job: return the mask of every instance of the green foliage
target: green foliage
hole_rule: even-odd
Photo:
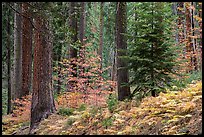
[[[69,116],[73,114],[74,109],[72,108],[59,108],[58,114],[65,116]]]
[[[103,119],[102,123],[102,127],[103,126],[106,128],[113,125],[114,118],[110,117]]]
[[[3,87],[2,90],[2,115],[5,115],[7,112],[7,89],[6,91]]]
[[[172,80],[170,85],[172,86],[168,87],[169,88],[172,90],[180,90],[186,87],[188,84],[193,83],[196,81],[202,80],[202,71],[194,71],[191,73],[183,74],[184,78],[185,77],[187,78],[177,79]]]
[[[75,119],[68,119],[66,124],[69,126],[71,126],[75,121]]]
[[[78,109],[79,111],[83,111],[86,110],[86,104],[81,104],[79,108]]]
[[[103,113],[102,108],[103,107],[100,107],[92,106],[90,112],[91,116],[94,117],[95,117],[97,113],[103,114],[101,113]]]
[[[110,94],[107,100],[108,108],[110,112],[112,112],[116,109],[118,102],[117,98],[112,94]]]
[[[155,90],[157,94],[157,92],[162,91],[167,84],[172,80],[170,74],[174,73],[174,66],[176,65],[175,58],[175,48],[172,46],[174,43],[173,37],[171,31],[171,25],[170,23],[172,19],[170,16],[172,14],[170,8],[171,10],[171,5],[167,3],[157,3],[153,2],[149,3],[143,2],[138,2],[133,5],[129,5],[130,10],[132,7],[132,13],[128,13],[134,16],[129,20],[128,25],[129,26],[127,35],[128,39],[129,47],[128,53],[129,57],[125,57],[129,62],[130,76],[130,84],[133,85],[139,86],[143,88],[144,92]],[[134,18],[135,14],[137,16]]]
[[[192,73],[186,74],[188,75],[187,82],[188,83],[192,83],[193,81],[197,81],[202,80],[202,70],[200,71],[193,71]]]

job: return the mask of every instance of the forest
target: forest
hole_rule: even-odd
[[[2,2],[2,135],[202,135],[202,2]]]

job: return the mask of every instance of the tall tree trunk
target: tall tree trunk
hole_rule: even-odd
[[[23,26],[22,27],[22,92],[20,92],[20,97],[24,96],[29,94],[31,89],[31,81],[32,63],[32,28],[30,20],[31,16],[30,16],[28,3],[23,3],[22,6],[22,14],[24,15],[22,19]]]
[[[43,18],[42,19],[42,15],[38,15],[40,16],[35,17],[35,26],[37,30],[35,28],[35,39],[34,58],[34,62],[33,83],[32,101],[31,108],[31,117],[30,134],[32,134],[34,130],[39,124],[40,121],[47,117],[56,110],[54,102],[53,94],[52,89],[52,59],[51,54],[52,50],[51,36],[49,28],[49,22]]]
[[[80,62],[79,69],[79,73],[78,77],[82,78],[86,78],[81,74],[84,74],[85,70],[85,69],[82,65],[84,64],[85,60],[85,52],[84,54],[85,50],[84,44],[85,28],[85,17],[86,19],[85,12],[85,4],[86,4],[85,2],[81,2],[80,5],[80,14],[79,29],[79,35],[80,45],[81,43],[79,53],[80,59],[79,64]],[[81,91],[84,92],[86,91],[84,86],[82,90],[81,88]],[[86,85],[85,83],[81,83],[82,85]]]
[[[84,40],[85,26],[85,2],[81,2],[80,8],[81,6],[80,16],[79,31],[79,38],[81,42],[82,46],[84,43],[83,38]]]
[[[173,14],[174,15],[178,17],[177,8],[177,2],[174,2],[172,6]],[[178,28],[179,30],[178,26],[176,26],[175,39],[178,45],[179,41],[179,39]],[[177,21],[176,19],[176,23],[177,25]]]
[[[102,55],[103,51],[102,53],[103,49],[103,30],[104,24],[103,26],[104,22],[104,12],[103,8],[104,6],[104,2],[101,2],[101,6],[100,9],[101,7],[100,12],[100,30],[99,34],[100,32],[99,37],[100,37],[99,40],[99,48],[98,52],[101,59],[100,64],[100,69],[102,69],[102,64],[103,60],[102,62],[103,56]]]
[[[191,41],[192,45],[192,50],[193,54],[192,57],[192,61],[194,69],[194,70],[198,70],[198,66],[196,65],[198,65],[197,62],[197,54],[196,50],[197,52],[197,47],[195,42],[196,42],[194,37],[195,35],[195,26],[194,15],[195,9],[191,9],[191,33],[193,37],[192,38],[192,43]],[[194,7],[194,3],[192,2],[191,1],[191,6]]]
[[[71,2],[70,5],[70,20],[69,24],[70,22],[71,38],[71,45],[74,45],[74,46],[70,46],[70,53],[69,58],[72,59],[76,59],[77,57],[77,49],[75,48],[74,47],[77,41],[78,39],[77,34],[78,36],[77,31],[78,33],[77,28],[77,9],[75,8],[79,8],[77,6],[77,2]],[[71,65],[74,71],[75,72],[73,72],[70,74],[74,77],[77,77],[77,67],[76,63],[72,63],[69,65]],[[72,91],[72,90],[76,83],[76,81],[70,81],[68,84],[68,91]]]
[[[128,70],[127,68],[123,68],[123,67],[127,67],[127,62],[123,59],[120,57],[126,55],[127,46],[127,42],[125,36],[122,34],[126,33],[127,22],[127,18],[126,9],[127,9],[126,2],[119,2],[117,3],[117,7],[116,24],[117,24],[116,27],[117,32],[116,33],[117,39],[116,44],[117,42],[117,82],[118,96],[118,100],[120,100],[121,101],[130,96],[130,87],[126,85],[129,81]],[[122,50],[124,51],[121,51]]]
[[[60,45],[57,53],[58,53],[57,58],[58,64],[57,64],[59,68],[57,70],[58,77],[57,84],[57,93],[60,94],[62,81],[61,80],[61,62],[60,64],[61,59],[62,49],[62,45]]]
[[[202,21],[203,20],[199,21],[200,30],[199,28],[200,32],[200,41],[199,45],[200,53],[201,54],[200,57],[201,58],[200,63],[201,68],[200,68],[202,71]],[[199,5],[199,17],[202,19],[202,2],[200,2]]]
[[[10,114],[11,112],[11,40],[10,42],[11,38],[10,35],[11,37],[10,23],[11,19],[10,21],[11,11],[11,10],[12,9],[8,8],[7,24],[7,70],[8,80],[7,78],[8,82],[7,80],[8,84],[8,98],[7,102],[8,100],[7,109],[7,114]]]
[[[12,99],[15,100],[15,99],[20,97],[20,93],[22,90],[22,21],[21,23],[22,16],[15,12],[14,15],[14,65],[13,82]],[[16,10],[19,11],[20,14],[22,10],[21,4],[19,4],[15,3],[14,5]]]
[[[54,56],[56,56],[57,64],[58,67],[57,72],[58,77],[57,84],[57,94],[60,94],[61,90],[62,81],[61,76],[62,78],[61,71],[61,66],[62,68],[60,61],[61,61],[62,53],[62,44],[60,43],[57,49],[56,55],[55,53]],[[58,22],[61,23],[58,25],[62,26],[65,25],[66,20],[64,18],[63,21]],[[60,2],[59,6],[63,6],[63,2]],[[62,39],[63,39],[63,37],[59,37]],[[68,16],[69,18],[69,15]]]
[[[179,43],[182,44],[185,42],[187,34],[186,36],[186,28],[185,30],[186,22],[186,18],[185,20],[183,11],[185,10],[184,2],[179,2],[177,3],[178,5],[177,11],[178,17],[177,23],[178,25],[178,29],[179,35],[178,33]],[[184,46],[183,51],[183,58],[185,58],[186,54],[186,49]]]
[[[153,63],[151,66],[151,77],[152,87],[151,94],[154,98],[156,95],[156,93],[154,89],[153,88],[155,84],[154,83],[154,74]],[[155,42],[153,41],[152,40],[151,51],[151,58],[154,59],[154,53],[153,55],[154,51],[154,46]],[[153,22],[154,19],[152,18],[151,27],[152,31],[154,29]],[[153,17],[154,10],[153,7],[153,2],[152,4],[152,17]]]
[[[186,55],[189,65],[188,63],[188,68],[187,72],[189,72],[193,70],[192,57],[192,46],[193,48],[191,37],[191,18],[190,11],[189,6],[190,8],[190,4],[191,3],[187,2],[185,4],[186,11],[185,9],[186,21],[186,26],[187,36],[186,51],[187,55]]]
[[[71,35],[71,44],[75,44],[75,43],[77,40],[77,14],[76,12],[77,2],[71,2],[70,5],[70,29],[72,34]],[[77,56],[77,49],[71,46],[70,49],[70,58],[76,58]]]
[[[177,31],[181,33],[178,34],[178,37],[179,43],[183,43],[184,39],[184,34],[182,30],[183,30],[183,25],[182,21],[184,20],[183,14],[181,9],[183,9],[183,2],[179,2],[177,3],[178,5],[179,10],[178,8],[177,12],[178,18],[177,22],[178,28],[179,31]]]
[[[116,56],[115,49],[114,47],[111,55],[112,56],[111,59],[112,57],[112,62],[111,75],[111,80],[114,81],[116,80],[115,77],[116,64],[115,66],[116,59]]]
[[[116,68],[116,64],[115,66],[116,62],[116,57],[117,59],[116,54],[116,46],[113,46],[113,49],[111,53],[111,62],[112,66],[111,70],[110,74],[111,72],[110,76],[111,74],[111,79],[112,81],[116,81],[117,78],[115,77],[117,77],[116,72],[117,74]],[[116,43],[117,40],[117,36],[116,38],[117,32],[116,27],[117,29],[117,24],[116,22],[115,24],[114,33],[115,34],[112,36],[116,36],[114,38]],[[117,2],[115,5],[116,7],[115,8],[116,10],[114,11],[117,11],[117,4],[118,6]],[[116,18],[118,17],[115,16],[115,22],[118,20]]]
[[[80,15],[79,30],[79,39],[81,43],[80,51],[80,53],[79,53],[82,58],[81,62],[84,62],[84,53],[82,52],[81,51],[85,50],[84,46],[84,42],[85,28],[85,2],[81,2],[80,5],[81,10],[80,11]],[[82,67],[79,68],[83,70],[81,71],[84,72],[84,68]]]

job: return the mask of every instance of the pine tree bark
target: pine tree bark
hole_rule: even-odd
[[[39,124],[39,122],[45,118],[46,118],[54,112],[56,111],[53,95],[52,88],[52,59],[51,54],[52,48],[51,50],[52,43],[51,34],[49,28],[49,22],[40,15],[36,17],[35,18],[35,27],[38,29],[34,31],[35,38],[34,59],[33,83],[32,101],[31,108],[31,117],[30,134],[34,134],[33,133],[35,129]]]
[[[14,63],[13,80],[13,86],[12,95],[12,99],[15,100],[15,99],[20,97],[20,93],[22,90],[22,21],[21,23],[22,17],[16,12],[14,12]],[[20,12],[21,14],[22,10],[21,4],[15,3],[14,2],[15,9]]]
[[[126,2],[118,2],[117,5],[116,23],[116,33],[117,39],[116,37],[117,53],[117,84],[118,96],[118,100],[121,101],[130,96],[130,87],[123,84],[127,84],[129,82],[128,69],[122,67],[127,67],[127,62],[123,59],[120,57],[126,55],[127,46],[127,42],[125,36],[122,34],[126,33],[127,21],[126,8],[127,10]]]
[[[7,104],[8,102],[7,107],[7,114],[10,114],[11,112],[11,40],[10,42],[11,38],[10,36],[11,36],[10,22],[11,20],[10,18],[11,12],[10,8],[8,8],[7,23],[7,73],[8,77],[7,81],[8,85],[8,97]]]
[[[30,21],[30,16],[28,3],[25,3],[25,1],[22,5],[22,13],[24,16],[22,18],[22,24],[23,22],[22,31],[22,91],[20,93],[20,97],[25,96],[29,94],[31,89],[31,80],[32,62],[32,27]]]

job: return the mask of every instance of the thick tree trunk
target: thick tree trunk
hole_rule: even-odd
[[[122,34],[126,33],[127,22],[126,9],[126,2],[119,2],[117,3],[117,7],[116,24],[117,24],[116,27],[117,32],[116,33],[117,39],[116,44],[117,42],[117,82],[118,96],[118,100],[122,101],[123,100],[126,98],[128,98],[130,94],[130,87],[126,85],[129,81],[128,70],[127,68],[123,68],[123,67],[127,67],[127,62],[123,59],[120,57],[126,55],[127,46],[127,42],[125,36]],[[121,51],[122,50],[124,51]]]
[[[31,89],[31,81],[32,63],[32,27],[30,21],[30,16],[28,3],[23,3],[22,6],[22,14],[25,16],[22,19],[23,26],[22,27],[22,92],[20,92],[20,97],[24,96],[29,94]]]
[[[34,58],[34,62],[33,83],[32,101],[31,108],[31,117],[30,134],[32,134],[34,130],[38,125],[40,121],[47,117],[56,110],[55,107],[52,90],[52,65],[51,60],[52,62],[51,53],[51,41],[48,20],[43,19],[41,16],[39,16],[35,18],[35,26],[38,30],[35,30],[35,39]]]
[[[20,93],[22,90],[22,21],[21,23],[22,16],[15,12],[14,15],[14,67],[13,78],[13,82],[12,99],[15,100],[15,99],[20,97]],[[21,14],[22,9],[21,4],[19,4],[15,3],[14,5],[16,10],[20,12]]]
[[[102,53],[103,49],[103,30],[104,24],[103,26],[104,22],[104,18],[103,15],[104,17],[104,12],[103,8],[104,6],[104,2],[101,2],[101,6],[100,9],[101,7],[100,12],[100,30],[99,34],[100,32],[99,37],[100,37],[99,40],[99,48],[98,53],[101,59],[100,64],[100,69],[102,69],[102,64],[103,60],[102,62],[103,58],[102,54],[103,52]]]
[[[7,104],[8,102],[7,107],[7,114],[10,114],[11,112],[11,40],[10,42],[11,38],[10,35],[11,37],[10,22],[11,21],[10,18],[11,12],[10,8],[8,8],[8,12],[7,23],[7,70],[8,80],[7,78],[8,82],[7,80],[8,84],[8,98],[7,102],[8,100]]]

